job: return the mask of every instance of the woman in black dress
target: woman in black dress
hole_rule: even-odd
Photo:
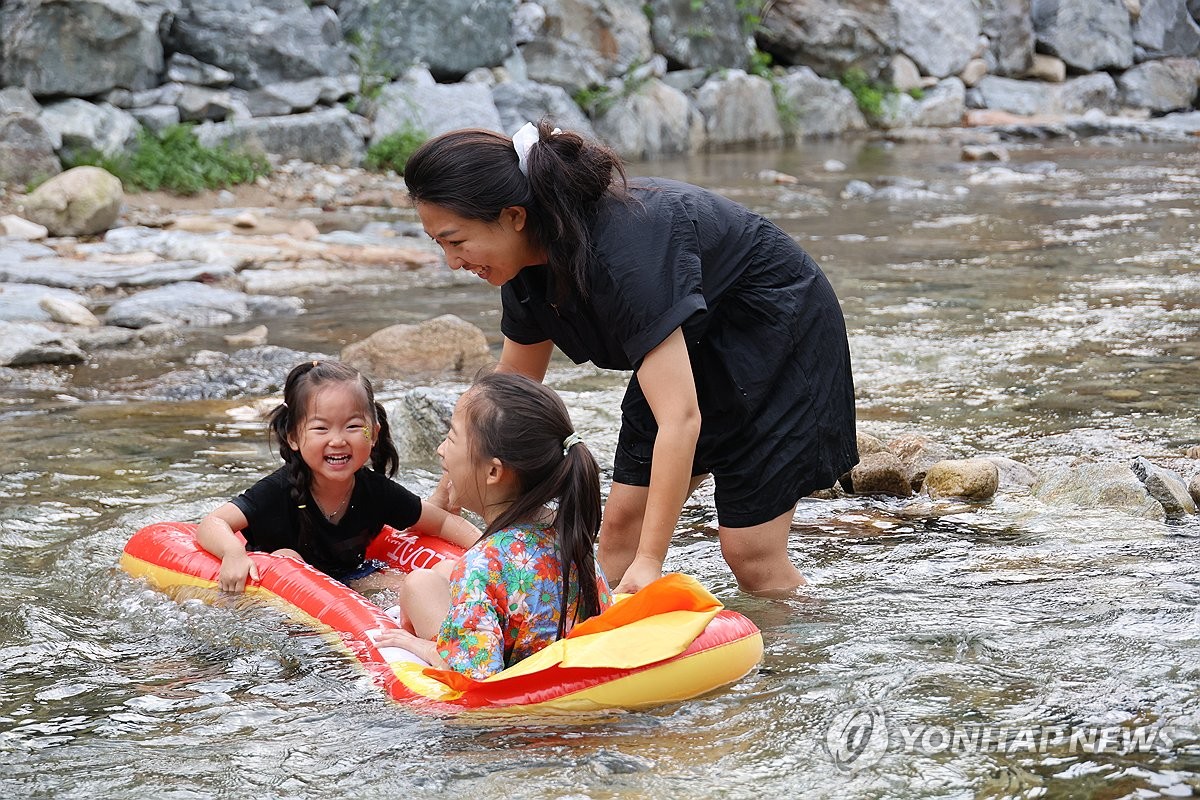
[[[501,289],[503,346],[499,368],[543,379],[555,345],[575,362],[634,372],[622,404],[622,423],[598,551],[600,565],[617,591],[635,591],[661,575],[663,562],[686,497],[706,474],[713,474],[721,550],[743,590],[761,593],[791,590],[805,581],[786,554],[790,522],[799,498],[832,484],[857,462],[853,385],[845,325],[837,298],[818,265],[786,234],[760,215],[703,188],[661,179],[627,180],[618,156],[608,148],[543,122],[523,128],[512,139],[484,130],[451,131],[425,143],[409,160],[403,175],[425,231],[443,248],[450,268],[468,270]]]

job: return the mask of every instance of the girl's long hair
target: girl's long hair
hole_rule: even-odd
[[[371,383],[355,369],[339,361],[306,361],[293,368],[285,380],[283,402],[268,415],[269,435],[278,441],[278,451],[286,466],[291,500],[300,509],[307,505],[313,473],[298,451],[291,448],[289,438],[299,441],[313,396],[319,388],[335,383],[347,383],[356,386],[362,393],[363,413],[370,423],[379,425],[379,431],[370,455],[370,466],[377,471],[393,477],[398,469],[399,457],[392,440],[386,413],[382,405],[376,401]],[[313,541],[317,535],[311,514],[300,513],[298,536],[300,543]]]
[[[628,183],[620,157],[612,149],[567,130],[557,133],[547,117],[537,123],[539,139],[531,148],[527,158],[527,175],[521,172],[511,138],[484,129],[466,129],[447,132],[424,143],[407,161],[403,174],[412,202],[434,204],[467,219],[495,222],[506,207],[525,207],[530,234],[545,251],[561,297],[569,287],[586,297],[586,273],[591,250],[589,224],[598,202],[607,195],[625,197]]]
[[[599,469],[596,460],[582,441],[564,450],[564,440],[575,431],[561,397],[542,384],[515,373],[492,373],[481,378],[471,387],[464,409],[476,459],[496,459],[517,474],[519,493],[513,503],[488,526],[485,535],[540,517],[545,507],[558,501],[552,525],[558,536],[562,565],[562,590],[558,637],[565,635],[571,583],[578,582],[578,599],[574,621],[584,620],[601,612],[594,549],[601,520]]]

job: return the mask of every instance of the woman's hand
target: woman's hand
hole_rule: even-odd
[[[625,593],[634,593],[656,580],[662,576],[662,563],[649,556],[638,555],[625,572],[619,584],[613,591],[618,594]]]

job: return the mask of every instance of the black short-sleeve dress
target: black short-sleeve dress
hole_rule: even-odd
[[[383,474],[364,468],[356,473],[354,487],[345,513],[336,524],[326,520],[309,493],[301,509],[292,499],[285,465],[230,501],[245,514],[248,524],[243,532],[250,550],[272,552],[281,548],[293,548],[312,566],[339,580],[359,569],[363,564],[367,547],[386,524],[401,530],[410,527],[421,518],[421,498]],[[307,515],[309,535],[305,535],[299,519],[302,514]]]
[[[665,179],[631,180],[628,200],[603,200],[591,225],[593,249],[585,296],[558,292],[547,266],[527,267],[502,288],[502,333],[519,344],[534,344],[551,339],[575,363],[590,361],[599,367],[635,371],[622,404],[622,424],[614,466],[613,481],[644,486],[649,484],[651,454],[657,426],[636,378],[643,357],[681,326],[687,343],[702,419],[693,473],[713,473],[719,523],[731,527],[747,527],[775,519],[812,491],[830,486],[857,462],[853,384],[845,323],[836,295],[819,267],[788,235],[757,213],[705,189]]]

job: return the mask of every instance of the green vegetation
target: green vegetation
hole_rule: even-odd
[[[882,114],[884,98],[890,93],[895,93],[895,89],[879,82],[871,80],[861,68],[851,68],[841,78],[841,82],[853,95],[861,111],[870,118],[877,118]]]
[[[410,124],[406,124],[399,130],[382,138],[369,147],[364,163],[367,168],[376,171],[385,171],[390,170],[401,175],[408,160],[416,149],[429,138],[426,132]]]
[[[610,88],[604,85],[597,85],[578,90],[571,96],[575,104],[585,111],[588,116],[593,118],[602,115],[608,111],[618,99]]]
[[[120,179],[127,191],[162,190],[181,195],[191,195],[207,189],[215,189],[252,181],[259,176],[269,174],[270,166],[263,156],[232,150],[226,147],[208,148],[201,145],[188,124],[171,126],[157,135],[144,128],[139,133],[132,151],[109,157],[94,150],[86,151],[68,160],[65,166],[91,165],[101,167]]]

